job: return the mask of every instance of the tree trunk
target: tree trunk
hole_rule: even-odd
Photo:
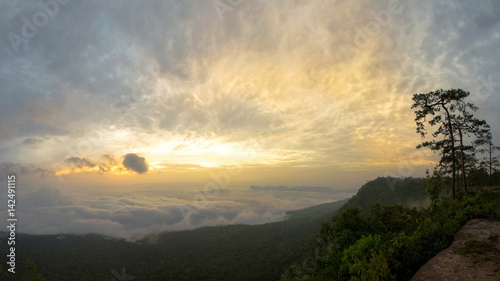
[[[490,187],[493,186],[492,177],[492,150],[493,152],[492,142],[490,138],[489,143],[489,185]]]
[[[467,186],[466,182],[465,165],[464,159],[463,144],[463,135],[460,126],[458,126],[460,141],[460,148],[461,166],[462,180],[464,191],[467,195]]]
[[[450,135],[452,154],[452,198],[455,199],[455,177],[456,173],[455,160],[455,142],[453,133],[453,129],[449,112],[445,105],[443,101],[442,102],[442,106],[446,112],[448,121],[448,127]]]

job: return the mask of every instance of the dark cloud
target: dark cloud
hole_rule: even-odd
[[[77,157],[73,157],[67,158],[64,162],[69,165],[70,165],[73,171],[77,168],[91,168],[98,167],[98,171],[101,173],[106,173],[111,171],[116,172],[121,172],[127,170],[125,169],[135,170],[129,167],[125,167],[120,163],[113,157],[111,155],[105,154],[100,157],[99,161],[93,161],[87,158]],[[142,169],[141,168],[140,164],[135,164],[138,170]],[[131,161],[133,160],[128,160]]]
[[[99,171],[102,172],[109,172],[111,168],[116,167],[117,170],[120,171],[124,170],[124,168],[120,166],[118,166],[118,163],[115,158],[107,154],[101,156],[102,162],[99,163]]]
[[[91,168],[96,166],[96,164],[86,158],[75,157],[71,157],[67,159],[66,158],[65,163],[66,163],[74,166],[78,168],[91,167]]]
[[[115,158],[107,154],[104,155],[103,154],[101,158],[110,165],[113,166],[117,165],[117,162]]]
[[[41,176],[42,177],[44,177],[53,173],[55,171],[51,171],[43,168],[37,167],[32,164],[27,165],[23,165],[18,163],[5,162],[1,162],[3,163],[0,163],[0,177],[5,178],[10,174],[16,174],[17,176],[21,176],[31,174],[37,174]]]
[[[144,157],[141,157],[134,153],[129,153],[124,156],[124,159],[122,163],[125,168],[132,170],[140,174],[146,173],[148,171],[149,167]]]
[[[44,140],[41,138],[32,137],[24,139],[22,143],[23,145],[27,145],[32,146],[43,142]]]

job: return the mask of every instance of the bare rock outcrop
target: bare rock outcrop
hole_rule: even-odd
[[[454,240],[450,247],[442,251],[423,266],[414,276],[410,281],[432,281],[445,280],[450,281],[493,280],[500,281],[500,222],[496,221],[480,219],[475,219],[466,223],[466,225],[456,233]]]

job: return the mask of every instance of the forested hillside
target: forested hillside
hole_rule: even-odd
[[[458,194],[457,198],[453,199],[449,196],[434,199],[428,207],[422,209],[410,208],[401,204],[386,205],[374,204],[368,213],[363,213],[357,205],[348,206],[339,214],[323,225],[317,237],[314,245],[302,261],[290,267],[282,276],[281,280],[410,280],[414,273],[436,254],[450,245],[456,232],[469,220],[473,218],[483,218],[500,219],[500,193],[486,190],[482,191],[471,190],[468,194]]]
[[[23,263],[29,259],[37,266],[37,272],[47,280],[53,281],[62,280],[110,280],[113,276],[112,269],[121,274],[124,267],[127,275],[137,277],[133,280],[276,280],[289,265],[299,260],[311,246],[322,222],[328,220],[347,200],[342,200],[288,213],[288,218],[282,221],[260,225],[236,225],[209,227],[188,231],[167,232],[151,235],[133,243],[98,235],[26,235],[18,234],[16,243],[17,263],[15,275],[6,272],[0,273],[1,280],[31,280]],[[7,244],[3,238],[0,244],[0,252],[7,253]],[[1,233],[3,237],[7,238],[6,233]]]
[[[425,190],[427,187],[425,178],[416,178],[410,177],[404,178],[384,177],[380,177],[374,180],[369,181],[361,187],[358,191],[342,208],[342,210],[350,206],[355,205],[359,207],[361,211],[368,212],[374,204],[378,203],[384,205],[389,204],[400,203],[411,207],[422,206],[422,207],[427,205],[429,201],[428,196]]]

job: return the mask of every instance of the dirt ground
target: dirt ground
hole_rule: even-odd
[[[493,280],[500,281],[500,222],[496,221],[480,219],[475,219],[470,221],[461,229],[457,233],[451,246],[438,254],[422,267],[414,276],[410,281],[432,281],[445,280],[450,281]],[[474,248],[466,247],[471,238],[481,242],[482,247]]]

